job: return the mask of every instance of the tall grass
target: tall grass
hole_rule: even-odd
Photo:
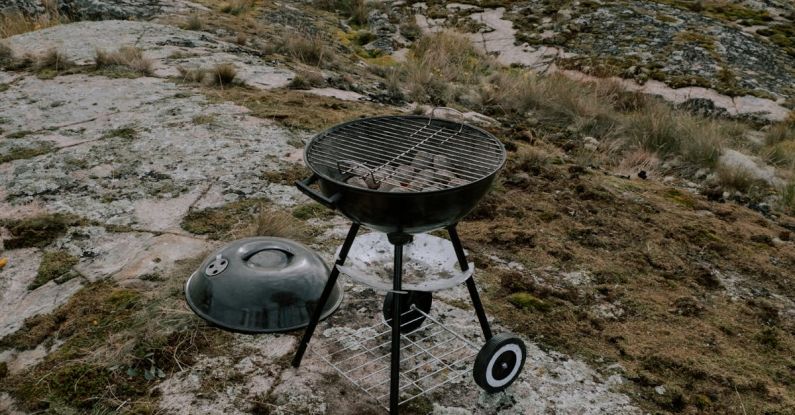
[[[456,84],[470,86],[478,84],[483,76],[496,67],[493,61],[476,50],[471,43],[465,36],[450,31],[443,31],[424,36],[415,43],[402,68],[402,77],[408,90],[410,98],[418,102],[442,105],[455,100],[457,91],[452,86]]]
[[[350,23],[357,26],[362,26],[367,24],[367,17],[371,8],[366,0],[315,0],[314,5],[321,9],[333,12],[337,12],[349,18]]]
[[[45,9],[44,13],[38,16],[27,16],[17,12],[6,12],[0,11],[0,38],[4,38],[41,29],[57,25],[68,22],[68,19],[60,14],[56,0],[44,0],[42,3]]]
[[[99,49],[96,50],[95,63],[97,69],[124,69],[140,75],[151,75],[153,72],[153,64],[151,60],[145,58],[141,49],[131,46],[123,46],[116,51],[110,52]]]

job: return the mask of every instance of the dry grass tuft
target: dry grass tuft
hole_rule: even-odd
[[[326,83],[322,75],[322,74],[316,72],[302,71],[298,71],[295,76],[291,81],[287,87],[291,89],[304,90],[310,89],[314,87],[321,87]]]
[[[45,28],[68,22],[68,19],[60,15],[58,8],[57,2],[52,0],[46,0],[42,2],[45,7],[45,12],[38,17],[26,16],[18,12],[4,12],[0,11],[0,38],[4,38]]]
[[[220,9],[223,13],[231,14],[236,16],[247,12],[253,8],[256,3],[252,0],[234,0],[223,3]]]
[[[183,25],[183,29],[190,30],[199,31],[203,30],[205,26],[205,22],[198,13],[192,13],[188,18]]]
[[[251,231],[251,236],[260,236],[279,237],[300,240],[306,240],[308,232],[303,222],[295,217],[290,213],[280,210],[263,210],[257,218],[255,226]]]
[[[779,208],[785,212],[791,215],[795,215],[795,180],[793,180],[788,183],[784,185],[780,191],[781,197],[779,204]]]
[[[115,52],[109,52],[98,49],[96,51],[95,64],[97,69],[108,69],[115,70],[122,69],[140,75],[145,76],[152,75],[153,71],[153,64],[151,60],[145,58],[141,49],[131,46],[123,46]]]
[[[358,26],[364,26],[367,22],[367,16],[370,10],[370,7],[366,0],[315,0],[314,3],[315,7],[332,12],[337,12],[349,18],[349,23]]]
[[[770,129],[766,132],[765,137],[765,143],[768,145],[775,145],[785,141],[795,140],[795,124],[790,125],[789,123],[779,123],[770,127]]]
[[[755,187],[762,185],[753,175],[752,173],[742,167],[721,165],[716,169],[717,177],[717,182],[722,189],[746,193],[750,191]]]
[[[697,167],[713,167],[721,153],[725,140],[720,123],[716,121],[697,118],[672,109],[664,103],[651,103],[644,110],[628,115],[622,131],[629,137],[628,143],[631,147],[644,149],[658,154],[662,156],[680,156],[689,163]]]
[[[201,83],[204,81],[206,74],[206,70],[199,68],[186,68],[179,65],[178,70],[183,81],[194,83]]]
[[[450,31],[444,31],[424,36],[416,41],[406,63],[403,66],[403,78],[407,88],[409,97],[417,102],[438,105],[445,105],[455,100],[456,96],[459,92],[450,83],[455,83],[469,86],[477,84],[483,75],[487,73],[495,67],[493,61],[476,50],[471,43],[465,36]]]
[[[208,78],[211,84],[220,86],[224,86],[232,84],[234,82],[237,75],[237,70],[233,64],[226,63],[216,65],[213,69],[208,72],[209,76]]]
[[[203,68],[191,68],[177,67],[182,79],[187,82],[196,83],[200,83],[219,86],[227,86],[236,83],[237,70],[233,64],[229,63],[221,63],[209,69]]]
[[[61,70],[74,64],[63,54],[61,52],[51,48],[50,50],[37,57],[34,63],[34,67],[39,70],[44,69],[48,69]]]
[[[13,51],[5,42],[0,42],[0,67],[4,67],[7,64],[13,61],[15,56]]]
[[[622,158],[615,170],[615,173],[624,176],[633,176],[641,171],[645,171],[650,176],[654,176],[656,171],[659,167],[660,161],[656,154],[644,149],[634,149],[626,153]]]
[[[335,61],[332,53],[325,44],[324,40],[320,34],[307,34],[300,33],[274,40],[272,44],[265,48],[264,53],[279,53],[306,64],[321,67],[330,67],[334,65]]]

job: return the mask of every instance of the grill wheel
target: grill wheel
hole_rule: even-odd
[[[512,384],[520,374],[526,359],[526,348],[523,341],[511,333],[502,333],[490,338],[481,349],[476,358],[473,370],[473,375],[476,383],[488,393],[494,393],[502,391]]]

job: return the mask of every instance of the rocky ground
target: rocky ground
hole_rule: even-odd
[[[58,10],[78,21],[3,39],[17,55],[41,56],[54,49],[74,66],[54,73],[34,68],[0,71],[0,257],[9,259],[0,269],[0,413],[82,413],[87,411],[133,413],[382,413],[382,407],[341,378],[313,352],[299,370],[288,367],[300,333],[251,336],[226,334],[194,317],[182,300],[182,284],[207,253],[233,238],[255,234],[286,236],[308,243],[330,263],[349,223],[309,202],[290,183],[303,176],[302,147],[308,136],[322,128],[365,114],[406,113],[414,108],[365,68],[388,53],[390,60],[402,60],[411,41],[380,9],[365,18],[374,37],[356,41],[353,21],[295,2],[248,8],[238,17],[213,2],[61,1]],[[643,180],[630,168],[631,178],[587,164],[587,153],[534,141],[550,154],[522,163],[514,149],[527,144],[495,119],[470,111],[466,119],[489,126],[505,140],[512,157],[495,192],[461,227],[495,330],[520,333],[528,345],[528,360],[520,379],[505,393],[487,395],[467,376],[407,405],[405,413],[464,414],[628,414],[649,412],[790,413],[794,407],[795,294],[792,290],[795,221],[784,214],[719,202],[698,194],[698,184],[673,177]],[[713,111],[765,121],[784,119],[792,105],[793,55],[770,39],[792,20],[790,3],[772,1],[747,5],[770,16],[749,15],[747,25],[725,22],[717,11],[692,11],[675,2],[526,2],[505,4],[394,4],[428,33],[451,23],[464,28],[472,41],[507,65],[518,64],[544,71],[566,71],[571,77],[622,76],[628,89],[661,94],[678,105],[694,98],[709,99]],[[318,332],[314,352],[322,353],[338,333],[378,323],[382,296],[344,279],[345,299],[340,310]],[[305,56],[263,52],[297,28],[355,49],[356,55],[339,54],[334,65],[308,64]],[[434,315],[476,344],[482,342],[465,289],[460,287],[435,295]],[[125,45],[137,46],[153,66],[146,75],[94,69],[97,49],[111,51]],[[188,75],[225,64],[236,67],[234,82],[193,82]],[[10,5],[31,16],[47,12],[40,2],[17,1]],[[257,37],[240,39],[230,27],[258,27]],[[752,163],[749,157],[727,151],[725,163]],[[194,13],[204,13],[202,30],[186,29]],[[665,50],[673,38],[680,47]]]

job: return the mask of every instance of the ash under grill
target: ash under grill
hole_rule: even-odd
[[[422,117],[396,116],[364,119],[350,122],[332,129],[312,142],[306,153],[306,161],[318,171],[329,179],[372,190],[399,192],[417,192],[441,190],[465,185],[489,176],[502,166],[505,154],[501,144],[491,135],[473,127],[445,120]]]

